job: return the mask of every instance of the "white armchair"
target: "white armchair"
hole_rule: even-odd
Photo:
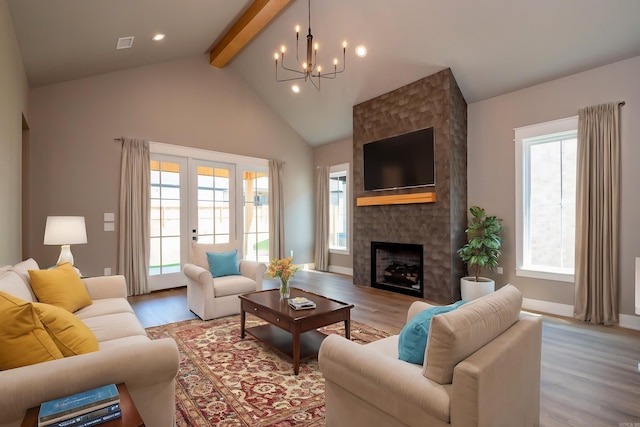
[[[325,378],[326,426],[366,427],[376,425],[404,427],[415,426],[446,427],[466,426],[484,427],[539,427],[540,405],[540,364],[542,323],[540,318],[520,314],[522,295],[515,287],[508,285],[493,293],[469,302],[453,311],[432,316],[423,364],[413,364],[399,359],[399,336],[395,335],[364,345],[360,345],[335,334],[328,336],[321,344],[318,357],[319,367]],[[421,301],[412,303],[408,313],[408,323],[415,315],[433,306]]]
[[[263,277],[266,270],[266,264],[242,259],[243,254],[241,244],[237,242],[225,244],[200,244],[192,241],[190,253],[190,262],[184,265],[183,272],[187,278],[187,292],[188,306],[190,310],[204,320],[222,317],[240,313],[240,301],[237,295],[261,290]],[[210,272],[207,252],[223,253],[236,249],[237,251],[240,275],[233,275],[214,278]]]

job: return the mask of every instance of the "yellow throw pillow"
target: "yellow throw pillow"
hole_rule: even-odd
[[[70,263],[65,263],[57,267],[49,270],[29,270],[31,282],[31,286],[36,296],[40,302],[57,306],[65,309],[72,313],[93,303],[84,284],[75,270]]]
[[[0,291],[0,313],[2,313],[2,320],[0,324],[0,371],[62,358],[62,354],[44,328],[31,303],[12,296]]]
[[[33,303],[36,312],[46,331],[53,340],[58,348],[65,357],[98,351],[98,343],[97,339],[91,330],[78,318],[64,309],[49,304],[39,303]]]

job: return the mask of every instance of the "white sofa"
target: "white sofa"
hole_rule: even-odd
[[[82,279],[92,300],[92,304],[73,313],[95,334],[99,345],[98,351],[0,371],[0,427],[13,427],[20,426],[26,410],[43,402],[111,383],[125,383],[146,425],[152,427],[170,427],[175,425],[175,379],[179,364],[178,350],[174,339],[149,340],[127,299],[126,283],[123,276],[107,276]],[[30,286],[28,270],[38,270],[38,265],[32,258],[12,266],[0,267],[0,291],[21,299],[33,302],[37,300]]]
[[[236,242],[224,244],[201,244],[193,241],[190,252],[190,262],[184,265],[183,272],[187,278],[187,296],[189,309],[203,320],[208,320],[240,313],[240,302],[238,295],[262,290],[262,281],[267,267],[262,263],[242,259],[243,250],[240,243]],[[240,275],[234,275],[212,278],[206,252],[215,252],[220,253],[237,250]]]
[[[533,427],[539,425],[541,322],[539,318],[519,315],[523,296],[515,287],[507,285],[494,293],[467,303],[453,311],[432,316],[423,364],[412,364],[398,358],[398,336],[393,336],[365,345],[360,345],[337,335],[330,335],[323,342],[319,351],[319,367],[325,377],[327,426],[387,426]],[[423,302],[415,302],[409,309],[407,322],[420,312],[432,306]]]

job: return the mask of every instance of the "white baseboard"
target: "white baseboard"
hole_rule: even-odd
[[[566,317],[573,318],[573,305],[563,304],[528,298],[523,298],[522,308],[526,310],[531,310],[544,313]],[[629,315],[623,314],[619,314],[619,326],[625,328],[637,330],[640,330],[640,316]]]
[[[640,330],[640,316],[632,315],[620,314],[619,317],[619,326],[622,327],[630,329],[639,330]]]
[[[329,268],[329,272],[346,275],[351,276],[353,276],[353,269],[351,268],[344,267],[340,266],[336,266],[330,265]]]
[[[573,305],[564,304],[528,298],[523,298],[522,308],[555,315],[567,317],[573,317]]]

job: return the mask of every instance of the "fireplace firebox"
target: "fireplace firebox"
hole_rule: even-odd
[[[424,288],[423,277],[423,245],[417,244],[378,242],[371,242],[371,283],[372,287],[378,288],[408,295],[422,297]]]

